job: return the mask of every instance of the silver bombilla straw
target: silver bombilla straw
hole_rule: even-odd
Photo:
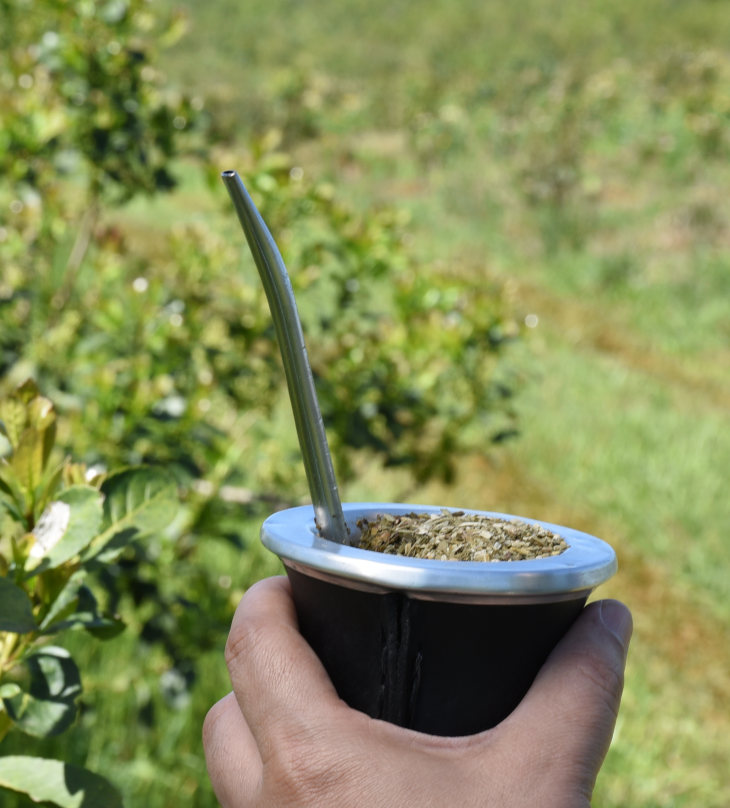
[[[236,171],[222,172],[222,179],[231,197],[261,278],[268,301],[280,348],[300,446],[315,512],[315,520],[320,533],[324,538],[343,544],[349,544],[349,531],[346,525],[335,478],[333,466],[295,300],[289,277],[276,243]]]

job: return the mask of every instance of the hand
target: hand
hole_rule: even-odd
[[[299,633],[287,579],[282,577],[263,580],[247,591],[235,615],[225,653],[234,691],[210,709],[203,731],[208,770],[217,796],[224,808],[427,808],[586,808],[613,732],[623,684],[623,673],[632,624],[628,609],[614,600],[591,603],[549,657],[526,696],[509,717],[493,729],[472,736],[453,738],[430,736],[372,719],[342,703],[318,658]]]

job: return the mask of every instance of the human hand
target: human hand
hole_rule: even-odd
[[[447,808],[586,808],[610,741],[621,696],[626,655],[632,628],[630,612],[616,600],[590,603],[547,660],[526,696],[510,716],[494,728],[472,736],[449,738],[430,736],[373,719],[341,702],[319,660],[299,632],[287,580],[282,577],[263,580],[246,592],[234,618],[225,653],[234,691],[210,709],[203,730],[208,769],[216,795],[224,808]]]

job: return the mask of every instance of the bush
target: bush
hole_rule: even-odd
[[[102,476],[67,459],[60,462],[54,452],[56,416],[52,403],[41,396],[33,383],[26,383],[0,404],[0,422],[6,450],[0,464],[0,723],[0,740],[11,730],[42,738],[55,736],[69,729],[76,719],[82,688],[80,670],[67,648],[57,644],[59,637],[72,630],[82,630],[99,639],[113,638],[124,626],[120,618],[103,608],[89,584],[91,573],[114,561],[129,543],[167,528],[176,511],[174,480],[158,470],[139,468]],[[28,794],[34,801],[48,801],[61,806],[77,805],[74,791],[82,791],[107,806],[122,805],[116,790],[101,776],[57,760],[25,755],[0,757],[0,786]]]
[[[0,239],[4,260],[0,291],[0,392],[8,397],[3,419],[9,441],[1,486],[5,508],[0,542],[3,603],[26,622],[5,622],[1,724],[48,734],[71,725],[81,687],[79,670],[63,648],[45,645],[51,627],[108,634],[121,626],[113,614],[120,602],[133,605],[141,639],[160,648],[183,695],[195,680],[198,655],[219,640],[229,616],[229,599],[197,558],[201,538],[232,543],[245,552],[242,517],[301,500],[306,490],[289,417],[282,430],[283,377],[266,300],[250,261],[241,265],[242,238],[218,177],[220,168],[238,167],[283,250],[299,301],[311,359],[341,483],[351,478],[358,455],[378,464],[406,466],[419,479],[452,477],[456,459],[513,433],[514,419],[501,348],[518,334],[498,289],[465,281],[453,268],[424,265],[408,239],[406,215],[387,207],[361,215],[340,202],[329,184],[311,179],[270,134],[252,138],[233,166],[222,164],[224,148],[209,142],[216,129],[195,100],[167,90],[155,64],[157,49],[181,32],[177,18],[161,22],[144,0],[111,0],[106,3],[0,0],[0,73],[4,126],[0,136]],[[211,176],[209,199],[222,213],[190,226],[134,228],[124,216],[128,202],[174,188],[173,166],[196,177]],[[144,479],[161,492],[167,521],[173,488],[177,488],[174,523],[116,525],[112,511],[119,492],[136,492]],[[31,762],[0,756],[0,782],[43,800],[63,798],[62,782],[80,778],[94,789],[99,781],[57,762],[43,764],[50,790],[38,790],[36,780],[18,780]],[[69,521],[60,544],[69,554],[28,567],[46,525],[60,508],[80,523]],[[52,674],[64,695],[48,709]],[[31,441],[35,477],[21,470]],[[53,445],[82,464],[63,462],[51,452]],[[205,613],[185,608],[207,596]],[[106,473],[132,465],[142,470]]]

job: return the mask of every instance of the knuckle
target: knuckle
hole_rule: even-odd
[[[225,659],[231,676],[240,683],[245,680],[249,688],[264,687],[269,694],[274,693],[277,697],[286,701],[297,680],[297,662],[296,657],[282,640],[281,634],[273,634],[269,624],[254,618],[237,625],[230,633],[225,647]]]
[[[300,726],[289,732],[286,738],[280,740],[275,757],[271,763],[275,770],[276,779],[283,793],[296,793],[305,804],[322,805],[325,798],[335,794],[342,796],[357,766],[351,755],[338,744],[327,741],[320,729],[315,727]]]
[[[244,660],[254,653],[258,653],[265,649],[268,644],[267,632],[264,626],[255,619],[249,619],[238,624],[232,629],[228,636],[225,648],[225,659],[228,666],[234,665],[240,660]]]

